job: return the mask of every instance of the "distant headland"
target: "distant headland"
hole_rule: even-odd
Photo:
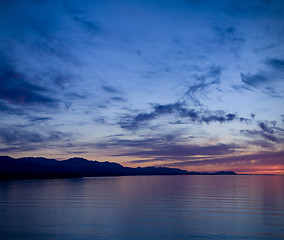
[[[75,178],[88,177],[111,176],[159,175],[237,175],[237,173],[230,171],[221,171],[213,173],[203,172],[194,172],[183,170],[177,168],[159,167],[139,167],[135,168],[125,167],[117,163],[111,162],[104,162],[92,161],[82,158],[76,157],[61,161],[40,157],[33,158],[35,157],[14,158],[7,156],[0,156],[0,180],[19,179],[38,179],[61,178]]]

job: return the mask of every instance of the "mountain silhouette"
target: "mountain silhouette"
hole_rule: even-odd
[[[224,171],[213,173],[190,172],[176,168],[158,167],[139,167],[135,168],[125,167],[117,163],[111,162],[106,162],[90,161],[86,159],[76,157],[61,161],[40,157],[35,158],[33,157],[27,157],[15,159],[8,156],[0,156],[0,180],[15,179],[22,179],[67,178],[91,177],[102,176],[120,176],[143,175],[235,175],[236,173],[229,171]]]

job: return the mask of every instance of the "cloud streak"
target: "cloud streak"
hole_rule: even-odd
[[[234,163],[237,165],[242,166],[246,166],[250,167],[251,163],[253,165],[257,164],[258,165],[264,164],[267,165],[283,165],[283,161],[284,153],[283,151],[278,151],[276,152],[264,152],[253,154],[246,154],[242,155],[225,157],[219,158],[213,158],[206,160],[196,160],[198,161],[193,160],[183,161],[166,164],[163,165],[166,166],[171,166],[180,167],[184,166],[209,165],[216,165],[220,164],[224,166],[226,165],[230,166],[230,164]]]
[[[277,127],[276,128],[276,123],[275,121],[269,122],[263,122],[259,121],[258,124],[258,128],[259,126],[260,130],[247,130],[249,129],[244,130],[240,130],[241,134],[243,134],[246,136],[250,137],[254,137],[258,136],[264,139],[274,143],[284,143],[284,129]]]
[[[234,113],[226,113],[220,110],[218,111],[202,110],[188,109],[184,104],[180,103],[170,104],[162,105],[158,104],[152,105],[153,111],[149,113],[140,113],[136,115],[132,116],[129,115],[122,118],[118,123],[122,128],[129,130],[136,130],[142,127],[147,127],[149,122],[162,116],[169,115],[173,115],[177,120],[182,119],[187,121],[187,123],[197,123],[201,124],[204,123],[209,124],[213,122],[223,123],[230,122],[237,120],[242,122],[246,119],[239,117]],[[179,124],[178,120],[175,124]]]
[[[48,90],[45,88],[31,83],[27,81],[25,76],[12,69],[8,67],[3,69],[0,74],[0,99],[12,104],[21,105],[34,105],[38,104],[52,107],[56,107],[57,100],[48,96]]]
[[[234,152],[235,150],[234,151],[235,146],[233,145],[229,145],[221,144],[209,146],[197,146],[191,145],[193,146],[179,145],[173,145],[169,144],[168,146],[165,146],[151,150],[147,150],[135,152],[125,153],[113,156],[130,156],[149,157],[153,157],[160,156],[170,157],[175,160],[175,157],[180,157],[191,156],[202,155],[206,156],[211,155],[219,155],[230,154]]]

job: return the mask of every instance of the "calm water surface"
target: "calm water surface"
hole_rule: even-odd
[[[284,176],[132,176],[130,177],[115,177],[45,180],[25,180],[0,182],[0,239],[7,240],[60,239],[85,240],[108,239],[112,240],[183,239],[284,239]]]

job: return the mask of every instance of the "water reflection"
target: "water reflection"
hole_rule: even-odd
[[[139,176],[135,177],[114,177],[50,180],[33,180],[0,182],[0,239],[119,239],[187,239],[191,238],[230,239],[279,239],[284,238],[284,177],[280,176]]]

